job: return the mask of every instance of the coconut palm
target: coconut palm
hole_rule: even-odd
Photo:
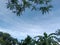
[[[35,44],[38,45],[59,45],[58,40],[57,42],[57,37],[55,35],[51,34],[47,35],[47,33],[43,33],[45,34],[42,36],[38,36],[34,37],[36,38]]]

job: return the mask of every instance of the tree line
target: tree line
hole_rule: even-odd
[[[44,32],[43,35],[40,35],[36,36],[33,38],[28,35],[25,39],[19,41],[15,38],[13,38],[10,34],[6,33],[0,32],[0,45],[59,45],[60,39],[60,38],[57,37],[60,36],[60,30],[59,30],[54,33],[46,34],[48,33]]]

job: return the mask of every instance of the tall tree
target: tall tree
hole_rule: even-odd
[[[37,38],[37,41],[35,41],[36,43],[34,44],[41,45],[59,45],[58,41],[56,36],[52,34],[47,35],[47,33],[43,33],[45,34],[42,36],[38,36],[34,37]]]
[[[7,33],[0,32],[0,44],[3,45],[14,45],[19,44],[18,40],[12,37]]]
[[[59,45],[59,41],[57,39],[59,38],[57,37],[56,36],[54,33],[49,34],[49,35],[46,33],[45,32],[43,36],[40,36],[40,35],[33,38],[32,38],[29,36],[28,35],[26,39],[25,37],[25,39],[21,41],[21,45]]]
[[[28,36],[23,40],[21,40],[21,45],[31,45],[32,41],[32,38],[29,36]]]
[[[25,12],[26,8],[28,8],[32,10],[37,10],[42,12],[42,14],[43,14],[50,11],[52,7],[51,2],[50,4],[51,0],[8,0],[7,7],[8,8],[18,15],[22,14],[24,10]]]

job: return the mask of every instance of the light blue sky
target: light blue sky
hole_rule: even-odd
[[[50,13],[48,15],[48,13],[44,15],[43,16],[40,12],[36,11],[31,11],[28,9],[20,16],[16,16],[16,14],[13,14],[10,10],[6,8],[6,3],[5,5],[6,1],[7,0],[0,0],[0,31],[9,33],[10,34],[14,37],[18,38],[19,39],[26,37],[28,35],[33,36],[33,37],[37,35],[41,35],[45,32],[50,33],[54,32],[58,29],[60,29],[60,0],[53,0],[52,3],[54,7]]]

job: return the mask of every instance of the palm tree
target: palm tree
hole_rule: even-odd
[[[21,40],[21,45],[31,45],[32,39],[30,36],[28,36],[23,40]]]
[[[35,44],[38,45],[59,45],[58,40],[57,42],[57,37],[55,35],[51,34],[47,35],[47,33],[43,33],[45,34],[42,36],[38,36],[34,37],[36,38]]]
[[[51,2],[50,4],[51,0],[20,0],[22,1],[16,0],[8,0],[7,7],[8,8],[18,15],[22,14],[22,11],[23,13],[26,9],[27,8],[33,10],[37,10],[42,12],[42,14],[43,14],[50,11],[52,7]],[[22,2],[22,3],[21,4],[21,2]],[[43,5],[43,6],[42,7],[42,5]],[[46,6],[45,7],[45,5],[46,5]],[[37,8],[37,6],[38,6],[38,7]]]
[[[55,33],[58,38],[57,39],[59,43],[60,41],[60,29],[58,29]]]

